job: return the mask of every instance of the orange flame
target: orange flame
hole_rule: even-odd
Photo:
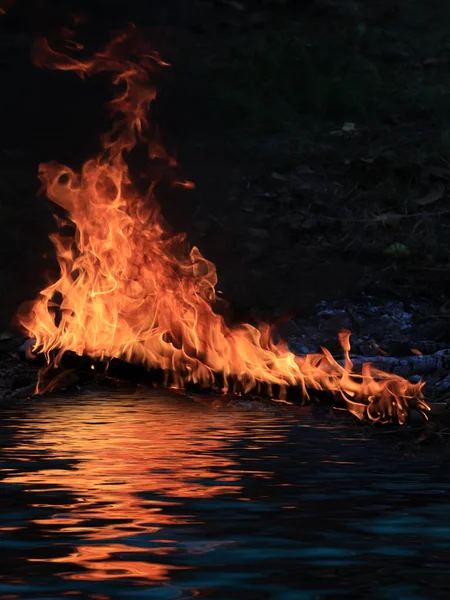
[[[225,392],[233,381],[239,391],[248,392],[263,384],[280,386],[281,394],[290,386],[298,386],[307,399],[309,389],[331,391],[341,396],[349,410],[360,418],[382,421],[396,420],[403,424],[412,404],[424,415],[428,408],[421,394],[422,383],[413,384],[400,377],[379,371],[366,364],[359,375],[355,373],[349,355],[349,332],[340,334],[346,361],[342,367],[325,348],[321,354],[295,356],[284,342],[275,343],[268,325],[257,329],[246,323],[230,329],[213,308],[217,278],[215,266],[203,257],[196,247],[188,249],[182,236],[171,236],[161,216],[154,194],[154,185],[143,198],[133,186],[125,157],[139,142],[149,139],[149,156],[174,164],[148,120],[149,108],[157,93],[149,75],[165,65],[157,53],[149,50],[135,28],[116,36],[103,51],[86,60],[80,60],[51,49],[44,38],[35,42],[34,63],[45,68],[73,71],[82,77],[104,72],[111,72],[117,92],[109,107],[114,118],[111,131],[104,136],[101,154],[86,162],[79,173],[54,162],[40,165],[40,177],[49,198],[64,209],[75,228],[74,236],[63,235],[62,231],[52,236],[61,273],[59,279],[42,291],[39,298],[18,316],[29,337],[36,339],[35,350],[44,353],[49,363],[57,367],[66,350],[100,359],[120,358],[172,373],[177,387],[192,382],[214,387],[220,377]],[[70,40],[70,50],[81,50],[81,46]],[[58,307],[54,300],[55,295],[63,299]]]

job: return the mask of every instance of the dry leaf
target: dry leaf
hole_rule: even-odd
[[[359,131],[358,131],[354,122],[344,122],[340,130],[334,130],[329,132],[329,135],[336,136],[342,136],[345,134],[350,134],[355,135],[359,134]]]
[[[270,198],[278,198],[279,194],[280,193],[272,192],[266,192],[262,193],[259,193],[255,195],[259,197]],[[253,207],[251,210],[253,211]],[[243,210],[247,210],[249,209],[245,209]]]
[[[406,245],[399,243],[394,243],[387,247],[384,251],[385,254],[391,256],[398,258],[402,258],[410,256],[410,250]]]
[[[443,197],[445,190],[445,186],[443,183],[439,183],[427,194],[421,198],[415,200],[414,202],[416,205],[423,206],[431,204],[439,200]]]
[[[434,57],[430,57],[426,59],[422,62],[423,66],[436,66],[440,64],[440,59]]]
[[[356,127],[354,122],[345,122],[342,127],[342,131],[347,132],[354,132],[356,131]]]
[[[396,213],[382,213],[384,214],[377,215],[374,220],[381,223],[386,223],[392,225],[396,225],[402,219],[404,215]]]
[[[287,178],[283,175],[279,173],[275,172],[273,172],[271,176],[272,178],[273,179],[282,181],[286,181]]]
[[[426,67],[445,65],[449,63],[449,59],[446,57],[437,58],[435,57],[429,57],[423,61],[422,65]]]
[[[219,0],[221,3],[235,10],[242,12],[246,10],[246,8],[242,3],[235,0]]]

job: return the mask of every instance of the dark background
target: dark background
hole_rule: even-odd
[[[195,191],[159,190],[163,212],[176,231],[187,231],[190,240],[218,265],[219,287],[230,300],[235,319],[307,314],[318,300],[349,297],[361,291],[405,297],[432,297],[438,307],[446,306],[450,260],[448,196],[450,145],[449,108],[450,10],[440,2],[366,1],[252,1],[232,2],[207,0],[44,2],[18,0],[0,20],[0,132],[0,310],[1,328],[7,327],[21,301],[32,298],[55,269],[48,233],[53,229],[52,204],[38,194],[37,164],[53,159],[76,167],[98,149],[99,134],[108,127],[103,108],[112,91],[106,78],[82,82],[72,74],[36,70],[29,58],[30,43],[36,34],[52,36],[77,13],[87,17],[77,36],[92,51],[107,42],[110,32],[134,21],[173,66],[162,79],[154,116],[170,149],[177,151],[182,177],[196,181]]]

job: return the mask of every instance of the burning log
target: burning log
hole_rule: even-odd
[[[338,397],[349,411],[362,419],[405,422],[411,405],[424,414],[428,408],[422,396],[422,383],[412,383],[393,373],[388,373],[365,364],[357,373],[350,358],[350,332],[343,332],[340,337],[345,356],[342,366],[327,352],[296,357],[284,342],[275,342],[269,325],[256,328],[248,324],[231,327],[214,311],[217,277],[215,267],[196,247],[188,249],[183,236],[170,235],[155,198],[156,177],[145,198],[133,185],[126,157],[137,144],[149,139],[149,157],[173,170],[175,162],[167,153],[148,119],[149,108],[157,94],[150,75],[167,66],[133,27],[113,39],[104,50],[89,58],[79,59],[53,50],[45,39],[37,40],[34,51],[35,64],[48,69],[73,71],[81,77],[110,72],[118,91],[109,106],[114,119],[111,129],[104,137],[100,155],[88,160],[79,172],[53,162],[40,165],[40,177],[48,198],[67,212],[67,220],[58,220],[60,231],[51,237],[60,267],[60,277],[45,289],[35,301],[21,308],[19,320],[27,335],[36,340],[35,349],[46,357],[48,366],[42,373],[37,390],[39,394],[48,389],[48,381],[70,380],[75,371],[67,364],[73,361],[84,376],[106,364],[105,374],[126,378],[129,372],[145,381],[159,378],[166,385],[182,388],[189,386],[245,394],[261,393],[282,398],[293,394],[307,400],[310,391],[324,391]],[[69,39],[68,48],[82,49]]]
[[[407,419],[409,409],[413,408],[424,415],[428,407],[419,394],[408,398],[408,404],[402,392],[408,384],[403,378],[395,375],[389,378],[386,372],[378,371],[378,379],[374,379],[370,372],[368,386],[376,392],[378,385],[379,396],[364,397],[361,393],[368,370],[372,368],[368,363],[362,363],[362,369],[354,371],[352,363],[340,367],[340,376],[344,385],[336,387],[338,380],[337,373],[329,372],[329,387],[324,387],[311,378],[303,380],[303,385],[274,385],[263,381],[257,382],[251,389],[236,376],[230,375],[225,379],[222,374],[216,372],[206,386],[199,382],[188,381],[187,374],[158,368],[147,369],[143,365],[130,363],[119,358],[106,361],[95,360],[88,356],[80,356],[70,351],[63,354],[57,359],[50,360],[48,366],[40,371],[37,389],[37,394],[44,394],[58,388],[86,383],[95,379],[111,381],[125,381],[153,387],[169,387],[180,388],[180,380],[185,381],[184,388],[187,392],[220,394],[224,393],[251,398],[262,398],[274,400],[284,400],[290,403],[302,404],[312,400],[318,400],[337,403],[361,419],[382,422],[392,421],[402,423]],[[323,355],[309,355],[306,359],[330,360],[325,350]],[[420,392],[421,384],[409,384],[412,389],[416,389]],[[341,334],[344,348],[349,334]],[[339,363],[331,358],[330,365],[339,367]],[[322,379],[328,375],[322,372]],[[383,377],[387,379],[387,383],[383,382]]]

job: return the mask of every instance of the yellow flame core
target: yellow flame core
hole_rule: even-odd
[[[366,364],[360,374],[355,374],[349,355],[349,332],[340,334],[346,359],[343,367],[327,352],[299,357],[292,354],[284,342],[274,343],[268,325],[256,329],[247,323],[231,329],[213,309],[217,279],[215,266],[203,257],[197,248],[188,249],[182,236],[169,236],[151,187],[145,198],[139,195],[132,183],[125,157],[139,142],[149,139],[149,156],[171,161],[147,120],[150,106],[157,94],[149,76],[157,67],[166,66],[155,52],[150,52],[134,27],[112,40],[104,51],[87,60],[79,60],[52,50],[44,38],[35,42],[34,63],[45,68],[74,71],[81,77],[109,71],[118,90],[109,107],[114,117],[111,131],[104,136],[101,154],[86,162],[79,173],[54,162],[40,165],[40,177],[48,198],[67,211],[69,221],[74,227],[75,235],[64,235],[62,231],[51,236],[60,268],[60,278],[42,291],[38,299],[20,313],[19,320],[29,336],[36,339],[35,349],[45,354],[49,363],[57,366],[66,350],[100,359],[119,358],[172,372],[177,385],[194,382],[212,387],[220,374],[225,392],[229,381],[237,381],[241,390],[250,391],[262,383],[282,387],[299,386],[307,398],[307,389],[328,390],[341,395],[348,409],[359,417],[382,421],[395,420],[404,423],[411,404],[424,414],[428,408],[422,397],[422,383],[413,384],[400,377],[382,372]],[[63,299],[55,308],[55,294]],[[71,41],[71,48],[82,49]]]

